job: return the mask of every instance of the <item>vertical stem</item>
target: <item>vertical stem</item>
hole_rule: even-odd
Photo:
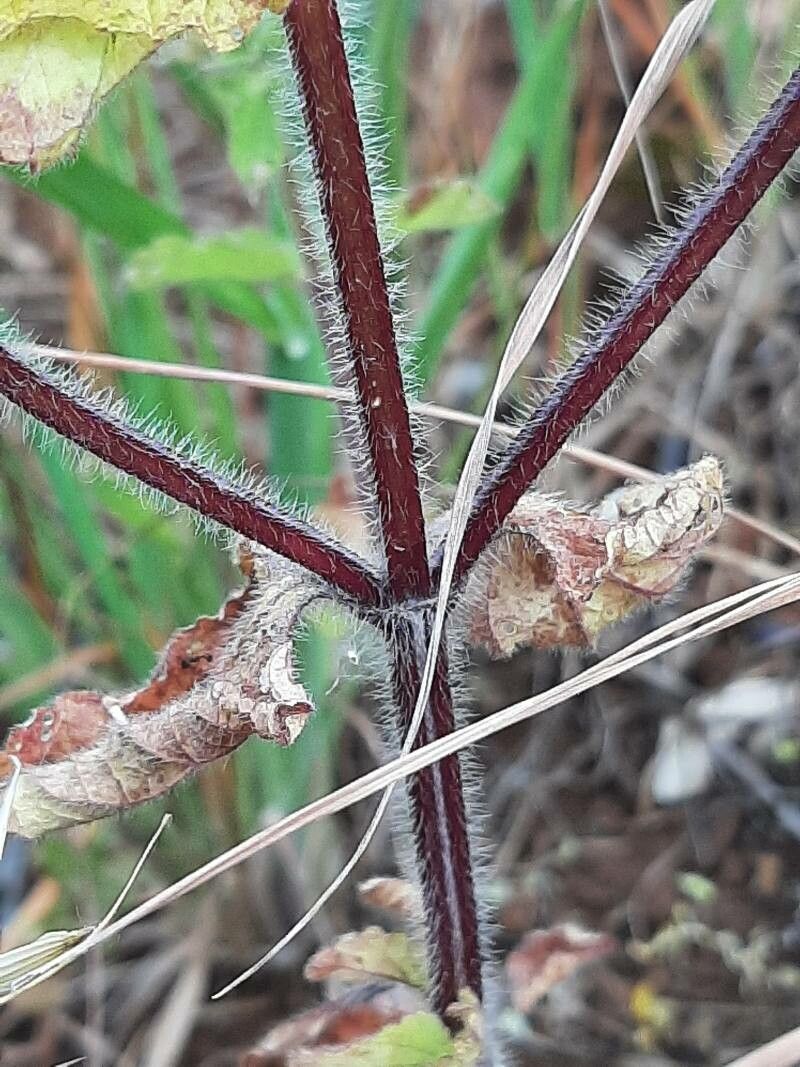
[[[336,0],[293,0],[285,16],[286,31],[303,108],[340,308],[377,498],[380,533],[387,567],[387,607],[430,597],[432,592],[419,483],[392,314],[365,157]],[[442,1015],[464,987],[482,993],[477,916],[459,758],[451,757],[411,779],[408,787],[417,863],[425,908],[430,978],[435,1009]],[[398,731],[407,733],[417,699],[427,647],[427,614],[419,604],[406,603],[407,611],[394,613],[384,630],[392,661],[392,683]],[[441,654],[416,747],[454,730],[454,717],[445,653]]]
[[[482,978],[479,928],[460,762],[452,755],[416,774],[409,782],[412,827],[422,891],[431,984],[430,997],[434,1008],[441,1016],[465,987],[482,996]],[[386,628],[393,659],[393,684],[395,704],[406,726],[412,717],[424,667],[430,634],[431,612],[419,612],[389,621]],[[419,747],[453,731],[453,707],[446,652],[442,647],[426,709],[414,747]]]
[[[375,484],[389,586],[394,599],[429,595],[430,585],[421,502],[407,406],[370,185],[338,13],[334,0],[294,0],[285,16],[287,35],[301,96],[338,295]]]

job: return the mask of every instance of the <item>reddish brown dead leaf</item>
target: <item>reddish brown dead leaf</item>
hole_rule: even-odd
[[[35,712],[26,723],[11,730],[0,758],[0,779],[10,777],[12,754],[23,764],[13,803],[10,829],[25,836],[36,836],[50,829],[100,818],[163,794],[201,765],[227,755],[254,734],[282,745],[292,744],[313,710],[305,692],[293,677],[292,640],[302,610],[323,592],[305,573],[264,552],[257,552],[241,561],[249,584],[228,600],[217,617],[204,617],[172,637],[147,685],[131,693],[115,697],[92,692],[66,692]]]
[[[5,750],[0,756],[0,773],[7,776],[11,771],[10,755],[17,756],[25,766],[33,766],[64,759],[77,749],[88,747],[93,743],[104,726],[107,716],[102,697],[97,693],[85,691],[60,693],[50,705],[37,709],[25,723],[11,728],[6,741]]]
[[[217,616],[200,618],[192,625],[174,634],[163,651],[158,664],[146,686],[129,697],[121,704],[126,714],[153,711],[187,693],[208,675],[236,619],[240,617],[253,593],[254,583],[251,577],[247,588],[227,601]]]
[[[192,626],[179,631],[170,639],[150,680],[143,688],[125,697],[114,698],[111,705],[108,697],[88,690],[60,693],[50,704],[36,710],[25,723],[12,727],[7,736],[4,753],[0,753],[0,775],[5,776],[10,773],[9,755],[16,755],[26,767],[67,760],[75,751],[90,747],[107,727],[111,707],[118,707],[125,715],[155,711],[188,692],[208,674],[233,622],[243,610],[252,589],[249,585],[245,591],[230,598],[216,617],[200,617]]]
[[[591,932],[570,924],[562,924],[549,929],[529,932],[518,947],[507,956],[506,969],[512,1001],[517,1011],[529,1012],[553,987],[567,978],[587,962],[607,956],[617,950],[619,946],[616,940],[608,934]]]
[[[391,877],[375,877],[361,883],[358,887],[359,898],[364,903],[404,918],[415,918],[421,916],[422,912],[421,900],[418,891],[407,880]]]
[[[339,1048],[367,1038],[421,1008],[422,1001],[419,995],[404,987],[393,987],[388,990],[374,987],[357,1001],[351,994],[302,1013],[273,1028],[243,1059],[241,1067],[291,1067],[313,1050]]]
[[[590,646],[602,630],[649,601],[671,591],[696,553],[718,531],[723,515],[724,485],[718,460],[709,456],[688,468],[654,483],[626,487],[612,494],[590,512],[583,512],[535,492],[526,495],[508,519],[489,565],[470,584],[468,596],[470,636],[497,657],[507,657],[520,647]]]

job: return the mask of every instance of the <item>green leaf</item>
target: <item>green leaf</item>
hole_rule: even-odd
[[[7,177],[72,213],[83,226],[106,235],[122,249],[135,249],[144,246],[162,234],[173,233],[188,236],[190,231],[181,219],[118,178],[108,170],[93,161],[84,151],[72,165],[51,170],[34,183],[18,171],[10,170],[5,173]],[[250,287],[226,281],[204,284],[205,295],[216,305],[262,332],[269,339],[275,338],[275,323],[272,313],[261,297]]]
[[[480,187],[475,179],[461,178],[453,181],[433,184],[422,191],[403,197],[399,202],[395,222],[398,229],[407,233],[450,231],[478,223],[485,223],[499,216],[502,210],[501,204]]]
[[[450,1059],[457,1048],[443,1023],[436,1016],[426,1013],[419,1013],[408,1016],[399,1022],[385,1027],[380,1032],[363,1040],[352,1043],[340,1050],[330,1051],[315,1048],[312,1053],[315,1067],[434,1067],[438,1064],[457,1062]]]
[[[283,148],[274,114],[266,95],[259,85],[235,102],[226,111],[227,148],[230,165],[245,188],[251,191],[262,191],[268,179],[283,163]]]
[[[517,189],[533,138],[537,147],[541,115],[547,114],[554,72],[573,62],[573,42],[587,0],[573,0],[555,14],[542,33],[535,52],[528,62],[477,180],[484,191],[507,210]],[[441,352],[485,265],[488,248],[500,224],[500,218],[491,218],[457,232],[449,244],[430,286],[427,306],[414,332],[420,337],[416,353],[417,374],[422,385],[426,384],[435,372]]]
[[[299,255],[293,246],[260,229],[248,228],[207,237],[196,237],[168,234],[158,237],[147,246],[134,252],[128,262],[126,278],[133,289],[157,289],[197,282],[233,281],[255,283],[300,278],[303,272]]]

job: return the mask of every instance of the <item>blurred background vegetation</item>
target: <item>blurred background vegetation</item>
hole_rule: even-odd
[[[323,342],[308,290],[318,267],[305,254],[295,185],[285,164],[297,151],[281,117],[289,95],[280,21],[269,17],[237,52],[211,56],[191,40],[168,46],[104,104],[76,161],[33,180],[20,174],[0,177],[0,301],[41,343],[191,366],[259,372],[309,383],[328,383]],[[402,235],[398,257],[407,263],[410,360],[424,395],[472,412],[482,410],[503,344],[533,279],[589,191],[623,108],[595,4],[589,0],[374,0],[357,0],[351,44],[362,68],[379,72],[373,106],[386,133],[379,146],[387,181],[386,210]],[[87,686],[124,689],[145,676],[171,631],[218,607],[237,579],[227,556],[179,513],[163,515],[102,480],[87,481],[56,451],[30,449],[14,424],[4,427],[0,456],[0,717],[10,725],[59,689]],[[369,765],[379,747],[365,698],[345,675],[356,651],[323,619],[303,641],[300,666],[320,713],[290,752],[253,742],[165,802],[176,818],[136,889],[143,893],[173,880],[234,841]],[[700,175],[702,162],[754,113],[796,58],[800,3],[720,0],[701,46],[683,67],[649,126],[649,152],[666,199]],[[144,414],[156,412],[227,459],[242,460],[278,479],[290,498],[334,510],[348,497],[347,469],[339,454],[333,409],[321,401],[137,373],[101,371],[99,377]],[[123,819],[46,839],[32,851],[16,843],[3,864],[3,909],[27,930],[96,919],[110,902],[165,806],[156,804]],[[348,815],[331,828],[316,828],[234,877],[220,893],[230,902],[245,900],[219,964],[225,974],[282,931],[336,870],[362,822]],[[653,214],[640,162],[632,155],[530,363],[528,378],[553,372],[565,336],[579,331],[582,309],[609,265],[624,275],[629,247],[652,228]],[[609,0],[608,11],[623,65],[634,83],[676,5],[670,0]],[[601,444],[659,469],[675,468],[692,452],[691,427],[644,430],[624,407]],[[435,454],[431,471],[446,486],[456,479],[469,437],[465,433],[425,429]],[[477,691],[480,707],[498,706],[517,694],[496,675],[484,674]],[[552,484],[579,497],[604,486],[569,466]],[[315,937],[348,922],[346,902],[317,925]],[[508,400],[507,414],[531,398],[529,379]],[[373,866],[389,864],[384,839],[373,848]],[[306,945],[289,954],[283,966],[296,967]],[[712,343],[696,341],[699,359]],[[518,676],[529,681],[529,658]],[[762,215],[778,211],[773,197]]]

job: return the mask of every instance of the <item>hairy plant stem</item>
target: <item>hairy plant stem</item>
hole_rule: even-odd
[[[319,531],[291,515],[264,503],[260,498],[243,496],[240,487],[227,483],[222,476],[174,452],[110,414],[89,399],[69,395],[58,380],[36,370],[6,348],[0,347],[0,393],[26,413],[108,464],[212,520],[260,544],[321,577],[348,596],[366,605],[377,605],[380,595],[380,584],[364,562],[344,547],[338,546]]]
[[[478,490],[456,564],[455,581],[463,578],[485,549],[520,498],[672,310],[745,219],[789,161],[800,144],[800,72],[798,68],[742,148],[641,279],[631,288],[609,319],[588,342],[488,475]],[[441,556],[433,560],[434,579],[439,575]]]
[[[403,606],[382,629],[390,651],[396,730],[405,736],[417,702],[425,657],[428,610],[418,606],[431,598],[432,589],[418,476],[393,319],[364,150],[336,0],[293,0],[285,15],[286,31],[301,100],[343,324],[347,351],[377,499],[379,528],[386,565],[386,607]],[[441,1016],[464,987],[482,995],[477,912],[459,758],[450,756],[435,767],[413,777],[408,785],[417,868],[423,894],[432,1003]],[[456,724],[444,650],[438,660],[435,680],[415,747],[451,732]]]
[[[321,577],[353,601],[382,628],[391,654],[393,691],[400,733],[407,728],[416,702],[429,636],[432,603],[441,561],[428,562],[418,480],[390,306],[360,134],[335,0],[293,0],[285,17],[319,183],[334,272],[376,491],[386,575],[381,581],[361,559],[296,518],[266,504],[198,464],[188,461],[102,409],[89,398],[73,396],[59,380],[0,346],[0,393],[29,415],[107,463],[216,522],[258,542]],[[480,488],[460,553],[456,578],[462,578],[489,543],[518,500],[727,241],[794,154],[800,140],[800,72],[795,72],[778,99],[715,185],[604,326],[590,340]],[[481,995],[480,942],[460,767],[454,755],[417,774],[409,784],[412,826],[425,907],[434,1006],[442,1015],[464,986]],[[453,730],[453,706],[443,645],[417,743],[425,744]]]
[[[464,988],[482,996],[482,967],[479,926],[460,762],[449,756],[415,775],[409,784],[412,830],[421,885],[430,975],[430,997],[433,1008],[442,1016]],[[399,618],[387,620],[384,631],[392,656],[392,681],[394,704],[406,729],[411,720],[422,677],[430,635],[431,611],[410,612]],[[446,651],[441,650],[431,690],[414,748],[420,747],[453,731],[453,705]]]
[[[302,104],[346,340],[346,345],[374,479],[389,588],[394,600],[430,595],[430,582],[422,509],[406,398],[366,162],[338,13],[335,0],[294,0],[285,14],[286,31]]]

